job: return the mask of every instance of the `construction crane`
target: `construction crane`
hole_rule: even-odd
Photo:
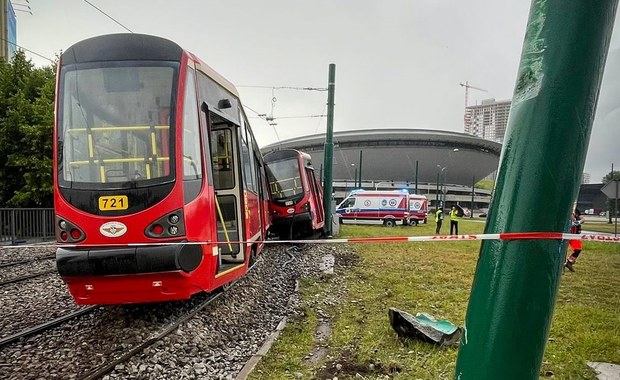
[[[468,81],[464,82],[466,83],[460,83],[460,87],[461,86],[465,88],[465,109],[468,105],[468,96],[469,90],[470,88],[484,92],[488,92],[487,90],[470,85]]]

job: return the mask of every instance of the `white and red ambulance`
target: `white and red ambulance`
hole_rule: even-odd
[[[422,223],[427,223],[428,209],[428,202],[426,196],[413,194],[409,194],[409,223],[415,225]]]
[[[386,226],[392,227],[398,224],[408,225],[410,221],[410,194],[405,190],[401,191],[397,190],[389,191],[355,190],[337,206],[336,211],[339,215],[341,223],[358,223],[362,224],[373,223],[381,223]]]

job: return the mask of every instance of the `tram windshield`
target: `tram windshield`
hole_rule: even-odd
[[[297,158],[291,158],[267,163],[267,174],[269,181],[270,189],[273,200],[280,200],[289,199],[303,194],[303,186],[298,162]]]
[[[95,188],[117,188],[145,186],[169,181],[174,178],[174,132],[173,128],[174,110],[174,91],[177,80],[178,64],[165,62],[108,62],[93,64],[74,65],[62,67],[59,91],[58,124],[58,165],[60,185],[66,187]]]

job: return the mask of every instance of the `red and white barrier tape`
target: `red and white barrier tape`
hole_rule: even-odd
[[[496,240],[574,240],[591,241],[613,243],[620,243],[620,237],[616,237],[602,234],[577,234],[546,232],[523,232],[521,233],[479,234],[457,235],[447,235],[413,236],[403,237],[399,236],[387,237],[353,238],[320,239],[300,240],[268,240],[263,242],[266,244],[278,244],[283,243],[306,244],[325,244],[358,243],[401,242],[457,241]],[[111,247],[137,247],[171,245],[193,245],[216,244],[254,244],[260,241],[242,241],[220,242],[205,241],[201,242],[172,242],[150,243],[100,244],[60,244],[56,243],[52,244],[5,246],[1,249],[16,248],[58,248],[61,247],[66,248]]]

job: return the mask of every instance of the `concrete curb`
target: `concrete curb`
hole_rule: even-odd
[[[234,380],[246,380],[247,378],[262,358],[263,356],[267,354],[271,347],[287,324],[288,319],[285,315],[281,320],[274,331],[263,344],[260,348],[246,363],[240,371]],[[299,282],[300,281],[296,280],[294,292],[298,294],[299,288]],[[293,299],[292,295],[289,304]]]

